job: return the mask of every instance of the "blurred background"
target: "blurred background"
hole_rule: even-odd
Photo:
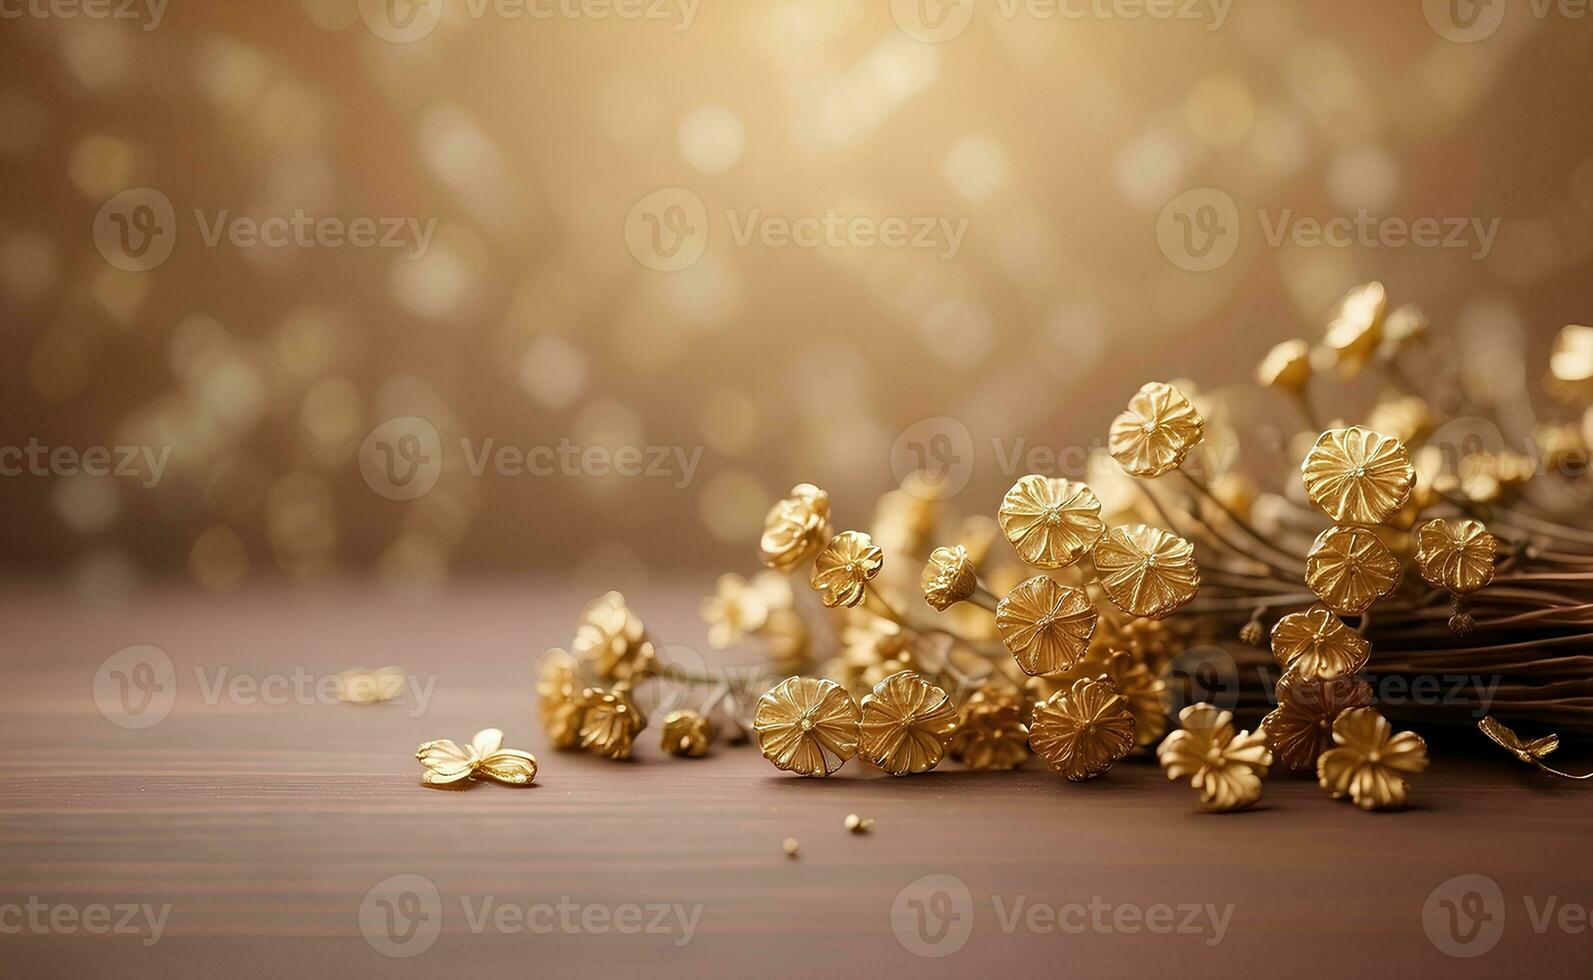
[[[0,2],[0,357],[0,448],[4,574],[111,601],[145,585],[178,581],[222,593],[262,583],[366,579],[408,588],[491,574],[547,572],[601,589],[752,565],[763,511],[799,479],[830,489],[840,526],[865,525],[874,498],[926,460],[959,460],[958,509],[991,514],[1029,447],[1050,447],[1069,474],[1141,382],[1188,378],[1201,390],[1246,383],[1271,345],[1296,336],[1316,341],[1345,290],[1373,278],[1433,320],[1435,379],[1472,348],[1492,378],[1537,379],[1558,331],[1593,310],[1593,23],[1553,4],[1272,0],[895,2],[883,0],[287,0],[266,4],[142,0],[99,7]],[[1439,221],[1447,245],[1421,245],[1398,235],[1314,243],[1308,222],[1370,218]],[[543,473],[495,453],[505,446],[548,464]],[[1259,393],[1254,422],[1289,409]],[[1349,387],[1369,403],[1381,381],[1367,376]],[[411,497],[405,467],[433,466]],[[112,472],[88,472],[97,446]]]

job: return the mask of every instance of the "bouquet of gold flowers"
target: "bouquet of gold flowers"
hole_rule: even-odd
[[[1007,491],[993,517],[947,515],[933,474],[918,473],[879,501],[869,531],[835,530],[827,493],[802,483],[768,513],[759,548],[765,570],[750,580],[726,574],[702,607],[715,648],[756,640],[768,651],[764,668],[709,677],[663,662],[623,598],[612,592],[586,608],[571,653],[551,650],[540,666],[541,717],[553,742],[623,759],[647,720],[632,698],[642,684],[710,692],[664,717],[663,749],[677,755],[701,756],[721,730],[732,740],[752,737],[774,766],[809,777],[830,775],[855,756],[893,775],[927,772],[948,756],[972,769],[1012,769],[1035,757],[1073,781],[1098,777],[1130,752],[1154,750],[1170,778],[1187,778],[1208,807],[1227,810],[1254,803],[1270,766],[1313,770],[1324,789],[1368,809],[1401,806],[1409,777],[1427,766],[1426,744],[1388,719],[1430,726],[1469,722],[1522,761],[1544,768],[1559,736],[1523,740],[1497,719],[1593,735],[1593,529],[1585,525],[1589,431],[1593,428],[1593,328],[1568,326],[1558,339],[1544,389],[1567,417],[1508,441],[1491,405],[1420,391],[1402,362],[1430,333],[1429,321],[1412,305],[1389,310],[1385,288],[1371,282],[1338,303],[1320,345],[1294,340],[1274,348],[1256,370],[1257,383],[1294,403],[1301,431],[1275,440],[1264,466],[1236,467],[1240,433],[1223,394],[1202,395],[1189,384],[1147,383],[1129,401],[1081,479],[1025,475]],[[1321,418],[1322,391],[1371,369],[1387,380],[1387,393],[1362,419]],[[806,580],[819,602],[805,611],[791,580]],[[1253,733],[1236,728],[1234,712],[1261,719]]]

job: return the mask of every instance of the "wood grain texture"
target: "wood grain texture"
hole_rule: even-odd
[[[147,947],[139,936],[0,934],[8,975],[247,976],[617,975],[714,976],[1008,975],[1337,976],[1588,975],[1593,933],[1535,932],[1524,901],[1591,904],[1588,790],[1547,779],[1484,751],[1479,741],[1435,747],[1433,769],[1417,781],[1413,812],[1373,816],[1329,800],[1311,780],[1275,773],[1256,811],[1226,816],[1197,814],[1192,793],[1141,759],[1083,786],[1040,771],[988,775],[951,768],[920,777],[889,779],[852,764],[828,782],[778,773],[752,750],[719,748],[705,761],[664,759],[649,728],[639,758],[625,765],[548,750],[533,717],[531,660],[542,648],[567,642],[582,595],[534,584],[465,587],[437,596],[395,596],[356,590],[262,593],[219,600],[180,593],[148,595],[114,609],[87,609],[68,597],[8,592],[0,721],[8,762],[0,774],[0,903],[170,903],[164,936]],[[206,703],[195,669],[258,677],[301,669],[314,676],[392,663],[437,680],[425,712],[400,705]],[[473,932],[468,912],[493,902],[702,906],[691,941],[672,935]],[[537,787],[521,790],[486,784],[459,793],[421,788],[413,748],[425,738],[465,738],[489,724],[541,760]],[[1020,897],[1029,905],[1233,905],[1224,937],[1088,929],[1080,934],[1004,927]],[[119,729],[99,713],[91,693],[96,669],[115,650],[143,642],[163,648],[176,664],[178,701],[163,723],[141,731]],[[1436,885],[1466,872],[1492,877],[1505,897],[1503,940],[1481,959],[1451,959],[1429,941],[1421,911]],[[419,874],[435,884],[441,909],[437,942],[412,960],[384,957],[362,937],[358,909],[372,887],[396,874]],[[973,932],[956,955],[933,960],[910,954],[892,928],[892,906],[907,885],[931,873],[956,876],[970,890]],[[697,645],[696,589],[659,589],[631,596],[659,638]],[[841,823],[853,811],[876,819],[872,835],[849,835]],[[795,861],[780,850],[787,835],[802,842]]]

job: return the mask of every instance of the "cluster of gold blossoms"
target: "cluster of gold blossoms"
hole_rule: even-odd
[[[1300,503],[1328,520],[1300,552],[1263,527],[1248,478],[1198,457],[1203,444],[1237,445],[1230,426],[1172,383],[1144,385],[1110,429],[1107,458],[1092,458],[1085,482],[1035,475],[1016,481],[995,515],[963,520],[953,543],[935,545],[938,504],[930,477],[918,475],[882,500],[871,530],[834,530],[828,494],[801,483],[769,512],[759,547],[765,570],[750,580],[727,574],[701,608],[714,646],[723,649],[749,638],[766,646],[769,667],[728,702],[728,729],[750,728],[765,756],[780,769],[811,776],[829,776],[855,756],[895,776],[927,772],[949,755],[969,768],[1013,769],[1033,755],[1072,780],[1098,777],[1131,752],[1153,749],[1170,779],[1188,779],[1206,806],[1227,811],[1255,803],[1271,766],[1312,771],[1325,790],[1367,809],[1400,807],[1408,794],[1405,778],[1426,768],[1426,745],[1377,713],[1364,672],[1371,658],[1375,605],[1396,610],[1377,624],[1402,630],[1427,605],[1405,574],[1408,560],[1432,593],[1448,597],[1448,633],[1462,637],[1476,626],[1470,599],[1527,550],[1513,536],[1506,548],[1485,525],[1490,506],[1529,481],[1522,458],[1504,451],[1466,460],[1468,471],[1447,470],[1431,445],[1414,449],[1435,427],[1425,401],[1405,389],[1382,401],[1361,424],[1321,424],[1297,452]],[[1262,384],[1290,395],[1313,421],[1312,379],[1353,377],[1371,363],[1397,377],[1399,356],[1425,340],[1427,319],[1411,306],[1389,312],[1381,285],[1368,284],[1341,301],[1320,347],[1293,340],[1270,352],[1257,373]],[[1280,676],[1268,689],[1274,708],[1254,733],[1237,730],[1231,712],[1203,702],[1184,708],[1168,735],[1169,660],[1248,611],[1239,634],[1250,645],[1269,643]],[[592,697],[626,692],[581,686],[575,674],[613,658],[611,627],[576,653],[543,662],[543,719],[555,741],[609,753],[583,735]],[[839,640],[833,656],[821,655],[788,583],[803,573]],[[1593,353],[1561,337],[1554,375],[1593,383]],[[1485,734],[1537,766],[1557,741],[1524,742],[1494,721]],[[1587,446],[1572,426],[1534,434],[1561,459]],[[1283,513],[1298,528],[1312,519],[1289,502]],[[694,743],[706,748],[714,729],[704,718]],[[1175,476],[1183,496],[1158,486]],[[908,600],[915,591],[938,618]]]

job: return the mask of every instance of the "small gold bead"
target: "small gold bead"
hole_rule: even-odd
[[[788,837],[783,842],[782,846],[787,856],[794,859],[798,856],[800,845],[796,838]]]
[[[874,823],[873,818],[866,818],[854,813],[846,817],[844,823],[847,830],[854,834],[865,834],[870,831]]]

